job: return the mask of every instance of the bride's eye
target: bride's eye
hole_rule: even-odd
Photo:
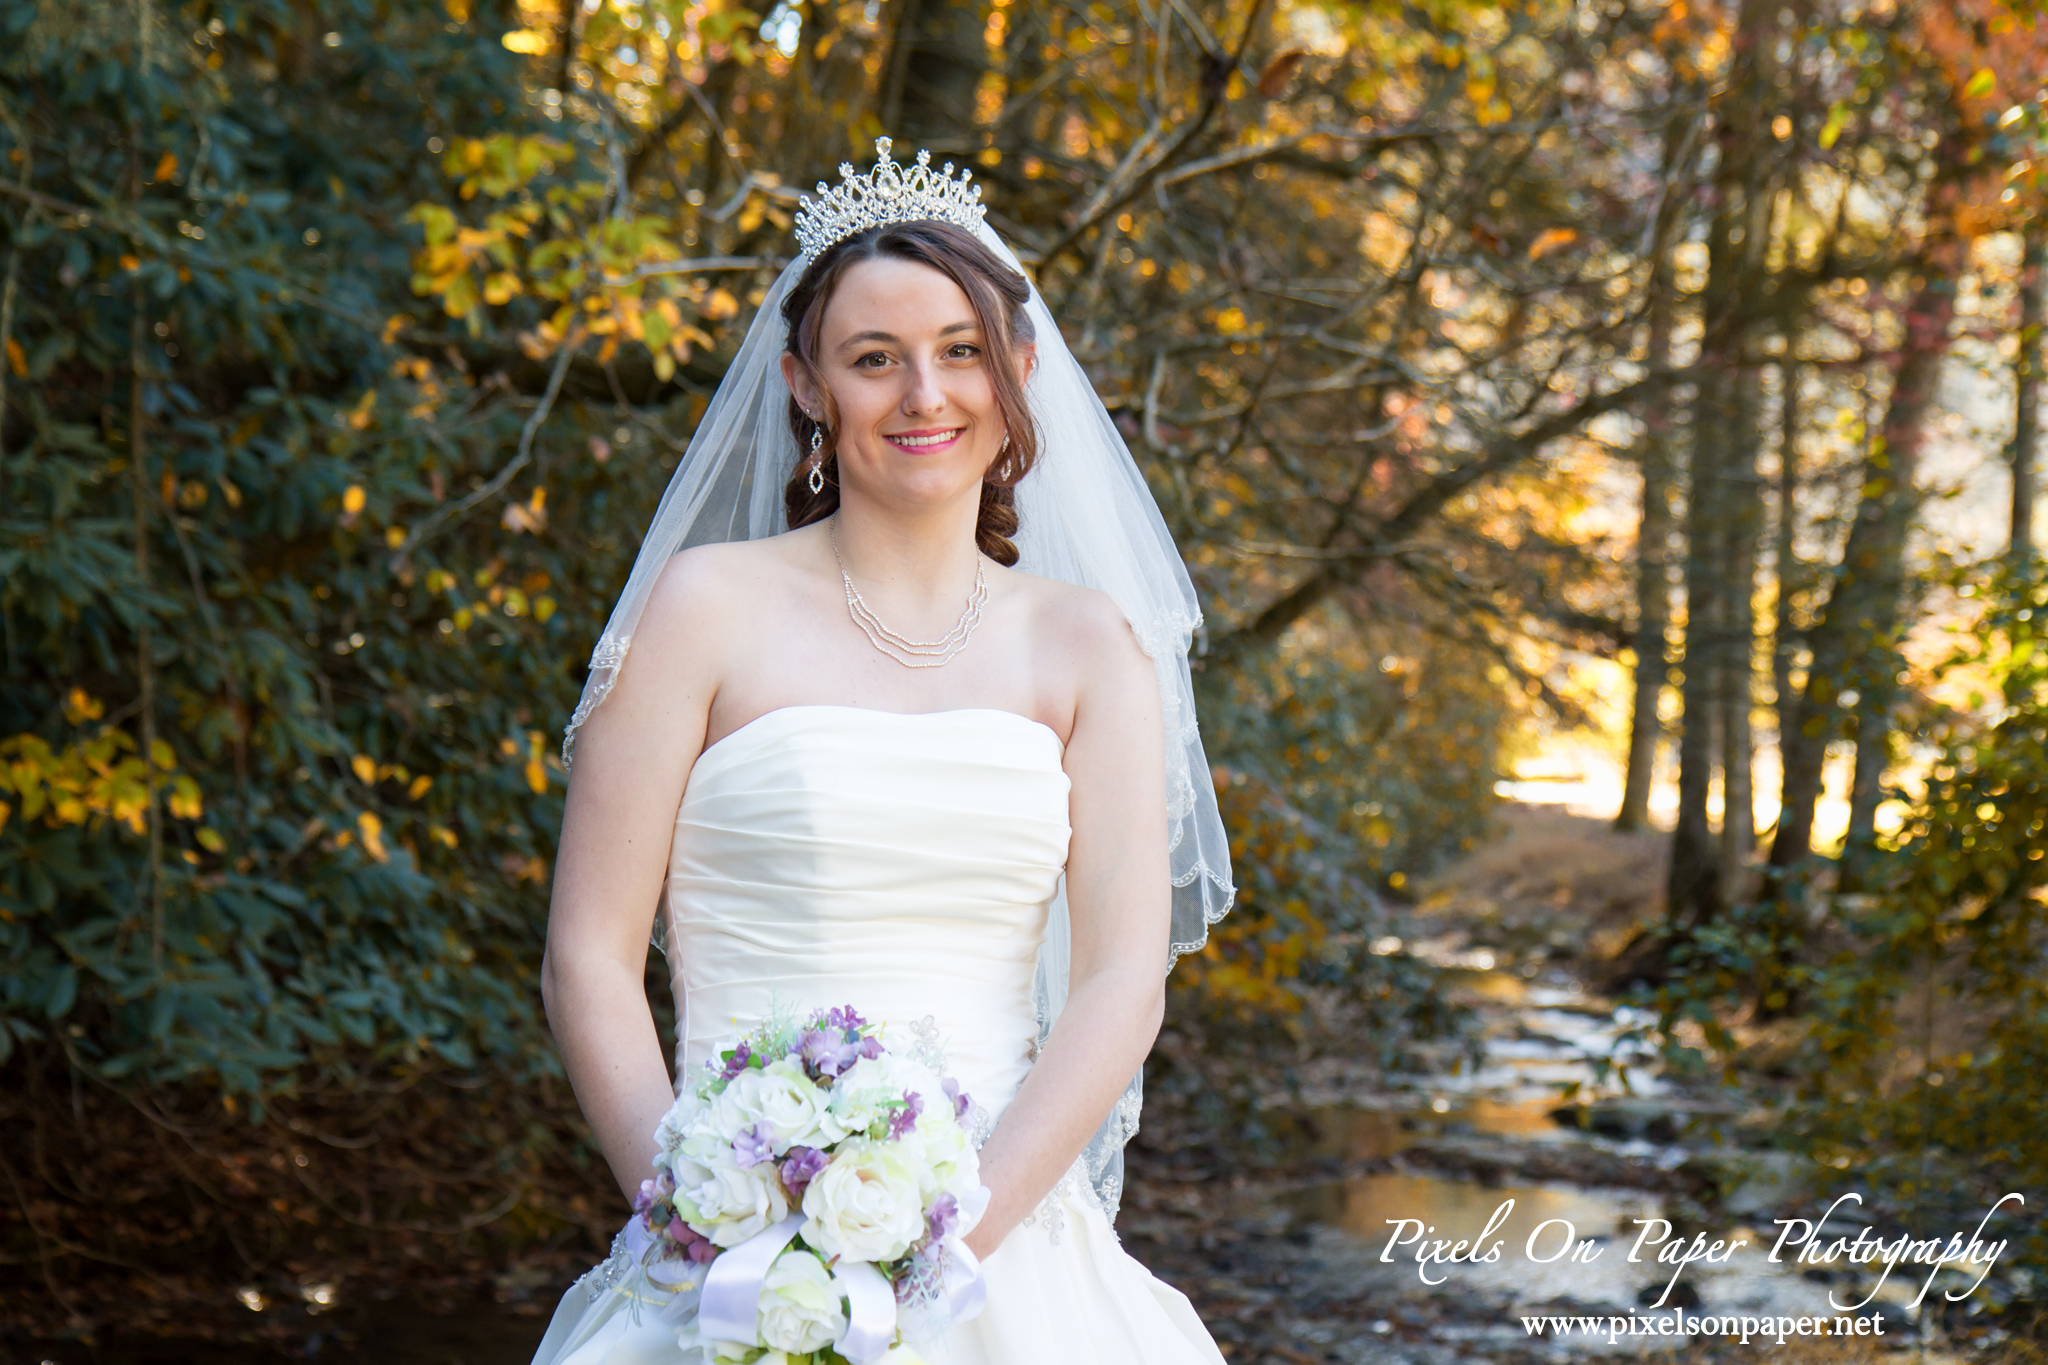
[[[950,347],[945,354],[947,359],[974,359],[980,355],[980,349],[975,345],[962,342]]]
[[[889,359],[886,353],[877,351],[869,353],[858,358],[854,363],[856,368],[878,368],[888,363]]]

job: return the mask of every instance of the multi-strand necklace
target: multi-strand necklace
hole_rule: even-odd
[[[987,586],[981,556],[977,553],[975,580],[960,618],[946,635],[931,641],[915,641],[889,629],[867,605],[852,582],[837,545],[835,525],[828,523],[828,535],[841,575],[849,614],[875,648],[905,667],[928,668],[943,666],[964,648],[979,622],[987,596]]]

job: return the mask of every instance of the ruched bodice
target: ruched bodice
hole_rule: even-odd
[[[1021,1085],[1038,1031],[1032,993],[1036,959],[1069,843],[1068,793],[1060,740],[1049,727],[1012,712],[980,709],[904,714],[841,706],[806,705],[772,710],[711,745],[695,762],[678,812],[663,907],[669,960],[678,995],[681,1064],[699,1066],[721,1040],[760,1022],[777,1002],[796,1010],[846,1003],[887,1024],[892,1046],[914,1047],[913,1025],[931,1016],[953,1072],[994,1117]]]

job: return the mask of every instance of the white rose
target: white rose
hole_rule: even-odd
[[[908,1058],[894,1054],[886,1054],[878,1060],[886,1084],[899,1095],[906,1089],[934,1096],[940,1095],[940,1077],[929,1068]]]
[[[673,1201],[687,1220],[695,1220],[697,1216],[692,1194],[707,1178],[707,1164],[720,1145],[715,1138],[691,1131],[668,1145],[655,1163],[657,1172],[667,1170],[675,1187]]]
[[[924,1212],[917,1171],[887,1141],[854,1140],[846,1144],[806,1189],[802,1207],[807,1219],[800,1230],[805,1242],[825,1255],[857,1261],[886,1262],[899,1258],[924,1232]]]
[[[785,1353],[774,1350],[762,1350],[736,1343],[721,1343],[715,1343],[714,1353],[708,1358],[712,1365],[791,1365],[790,1359]]]
[[[767,1123],[773,1133],[778,1155],[794,1145],[821,1145],[821,1129],[830,1096],[807,1077],[799,1064],[784,1057],[756,1075],[761,1079],[755,1084],[757,1121]]]
[[[763,1121],[763,1072],[752,1068],[739,1071],[710,1102],[711,1126],[729,1141],[742,1132]]]
[[[942,1190],[958,1194],[979,1184],[978,1154],[952,1112],[950,1102],[940,1091],[936,1107],[928,1096],[914,1135],[919,1145],[921,1189],[928,1203]]]
[[[714,1341],[704,1337],[694,1319],[677,1331],[676,1345],[687,1365],[722,1365],[722,1361],[740,1359],[739,1353],[744,1349],[735,1344]]]
[[[659,1124],[655,1137],[658,1151],[665,1153],[680,1145],[684,1139],[701,1120],[705,1107],[704,1102],[693,1092],[686,1089],[677,1098]]]
[[[789,1365],[789,1357],[782,1352],[773,1350],[762,1352],[758,1347],[746,1344],[707,1340],[697,1331],[694,1322],[679,1331],[677,1343],[686,1360],[697,1365]]]
[[[788,1201],[774,1163],[765,1161],[743,1170],[729,1147],[710,1136],[691,1137],[671,1160],[670,1168],[677,1187],[675,1200],[690,1225],[720,1247],[732,1247],[784,1218],[789,1213]]]
[[[835,1341],[847,1323],[841,1308],[841,1294],[826,1268],[812,1252],[798,1248],[784,1253],[765,1276],[759,1302],[758,1335],[764,1345],[796,1356],[820,1350]]]
[[[829,1103],[822,1124],[827,1145],[866,1130],[889,1111],[890,1102],[900,1098],[901,1086],[891,1089],[892,1078],[882,1059],[861,1059],[837,1080],[831,1089]]]

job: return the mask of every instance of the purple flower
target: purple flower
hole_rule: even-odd
[[[958,1081],[950,1077],[943,1080],[942,1088],[952,1103],[957,1118],[964,1121],[972,1105],[971,1096],[961,1091]]]
[[[644,1215],[654,1206],[672,1195],[675,1188],[671,1174],[665,1171],[656,1179],[643,1180],[633,1204],[635,1213]]]
[[[927,1230],[931,1242],[938,1243],[951,1234],[959,1220],[959,1210],[956,1198],[950,1193],[941,1193],[936,1199],[927,1215]]]
[[[792,1198],[801,1199],[806,1186],[825,1169],[828,1159],[821,1150],[805,1146],[795,1146],[788,1151],[781,1167],[781,1177]]]
[[[808,1032],[804,1035],[801,1046],[801,1053],[804,1063],[818,1074],[828,1076],[839,1076],[852,1066],[858,1054],[858,1048],[843,1041],[833,1033],[821,1029]]]
[[[696,1263],[706,1263],[718,1254],[719,1248],[686,1223],[681,1217],[674,1217],[660,1231],[660,1235],[666,1238],[668,1250],[679,1254]]]
[[[857,1030],[866,1026],[867,1022],[858,1014],[853,1006],[849,1005],[842,1008],[837,1008],[827,1011],[824,1017],[824,1027],[836,1030]]]
[[[913,1128],[922,1111],[922,1099],[916,1092],[907,1090],[903,1093],[902,1104],[889,1119],[888,1136],[892,1139],[900,1139]]]
[[[754,1166],[773,1159],[773,1135],[770,1126],[764,1123],[755,1125],[739,1134],[732,1144],[736,1162],[743,1169],[750,1169]]]
[[[748,1044],[742,1040],[727,1058],[721,1073],[721,1079],[730,1080],[748,1067],[752,1054]]]
[[[858,1055],[865,1059],[875,1059],[883,1055],[886,1050],[878,1037],[870,1035],[862,1039],[858,1048]]]

